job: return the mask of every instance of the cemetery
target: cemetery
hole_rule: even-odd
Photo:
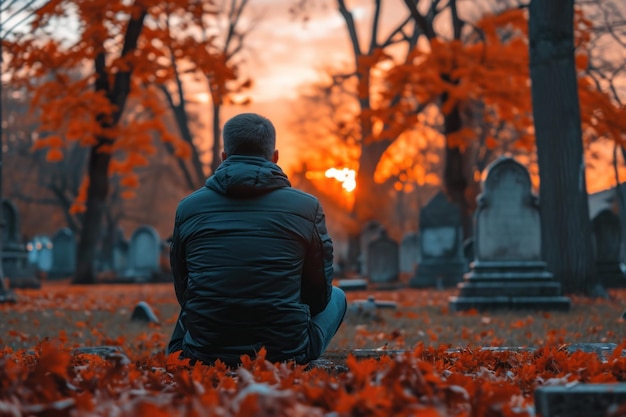
[[[99,261],[103,279],[94,286],[68,286],[76,253],[76,239],[67,227],[50,236],[40,235],[18,246],[19,213],[5,203],[12,223],[6,240],[13,243],[4,258],[5,271],[22,268],[3,290],[14,297],[12,302],[1,304],[0,343],[5,346],[0,361],[0,375],[19,382],[14,393],[23,401],[16,409],[23,413],[66,412],[91,409],[99,415],[110,414],[125,391],[139,383],[146,387],[132,396],[127,407],[138,410],[166,407],[170,416],[201,405],[223,404],[230,414],[249,406],[242,398],[253,389],[256,407],[278,413],[303,407],[316,416],[324,410],[350,410],[368,415],[396,408],[410,409],[419,415],[461,415],[469,408],[479,415],[501,409],[497,415],[588,416],[600,409],[609,412],[626,401],[626,290],[623,284],[620,217],[606,206],[591,217],[599,275],[605,294],[596,297],[566,296],[542,260],[538,197],[532,193],[528,171],[512,157],[500,157],[487,168],[477,206],[471,252],[462,241],[457,212],[440,192],[425,206],[420,228],[396,242],[379,222],[365,225],[359,242],[363,249],[358,272],[333,282],[347,293],[349,305],[344,322],[325,354],[306,368],[265,362],[263,352],[234,371],[224,367],[195,365],[164,353],[179,310],[168,273],[160,260],[167,245],[151,225],[140,226],[125,240],[123,230],[116,230],[111,258]],[[116,390],[106,393],[107,400],[93,400],[104,393],[98,388],[86,388],[90,381],[109,378],[116,381]],[[176,375],[187,373],[206,392],[187,393]],[[53,378],[63,378],[78,391],[69,395],[52,388]],[[398,384],[420,394],[420,401],[401,395],[394,387]],[[342,399],[339,393],[356,391],[364,395]],[[38,394],[46,386],[51,390],[44,404]],[[147,388],[158,374],[161,388]],[[302,384],[285,386],[293,377],[302,380]],[[23,264],[13,260],[19,247]],[[10,374],[8,361],[18,365]],[[87,362],[93,368],[88,375],[84,369]],[[311,391],[307,384],[318,387],[318,393]],[[84,402],[82,391],[92,400]]]
[[[227,417],[626,417],[626,63],[626,5],[623,1],[297,0],[234,0],[227,2],[184,0],[6,0],[0,4],[0,417],[137,417],[186,416]]]

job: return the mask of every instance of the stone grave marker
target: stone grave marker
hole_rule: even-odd
[[[19,210],[9,199],[2,199],[2,206],[4,225],[2,229],[2,264],[4,275],[8,280],[11,288],[40,288],[41,284],[35,275],[35,268],[30,263],[28,259],[29,253],[27,247],[22,241],[22,235]]]
[[[344,291],[354,291],[363,290],[367,289],[368,281],[364,279],[353,278],[355,279],[341,279],[337,280],[337,286]]]
[[[35,266],[38,272],[49,273],[52,267],[52,249],[53,245],[51,240],[48,236],[42,235],[36,235],[33,239],[27,246],[29,253],[28,257],[29,263]]]
[[[130,246],[129,242],[125,239],[122,231],[120,230],[113,244],[112,255],[113,269],[118,276],[122,276],[128,268],[128,258],[129,254]]]
[[[72,276],[74,274],[76,266],[77,246],[75,235],[71,229],[66,227],[57,231],[51,238],[52,244],[52,266],[49,273],[49,277],[52,279],[65,278]]]
[[[131,315],[131,321],[145,322],[150,323],[160,323],[158,318],[151,307],[148,303],[144,301],[140,301],[135,307]]]
[[[398,244],[387,235],[386,231],[382,230],[377,239],[371,241],[368,246],[367,270],[369,271],[369,280],[373,283],[389,283],[398,281],[399,275],[399,253]]]
[[[475,239],[474,244],[475,260],[472,264],[472,269],[465,277],[465,282],[459,284],[459,296],[450,297],[450,311],[467,310],[473,308],[480,310],[503,308],[511,309],[568,310],[570,306],[569,298],[561,296],[561,284],[556,282],[541,258],[541,235],[538,200],[531,192],[530,177],[526,168],[512,158],[502,157],[489,165],[486,177],[482,185],[484,191],[477,198],[477,209],[475,213]]]
[[[374,240],[379,237],[380,233],[384,228],[379,222],[374,221],[370,221],[365,225],[361,231],[359,238],[359,247],[360,251],[359,260],[359,272],[361,276],[369,276],[368,265],[368,256],[369,244]]]
[[[420,212],[419,239],[419,246],[420,260],[415,273],[410,282],[410,286],[415,288],[432,287],[446,287],[453,286],[460,282],[467,267],[462,251],[463,236],[460,210],[457,205],[449,201],[443,192],[439,192],[428,202]]]
[[[152,280],[154,275],[159,272],[159,261],[161,250],[161,240],[156,230],[152,226],[144,225],[137,228],[131,236],[128,255],[126,275],[139,282],[144,282]]]
[[[626,405],[626,383],[575,383],[566,385],[540,386],[535,391],[535,408],[536,414],[545,417],[585,417],[614,415],[609,412],[615,410]]]
[[[626,277],[623,272],[620,257],[620,253],[622,241],[621,230],[621,223],[619,217],[608,208],[599,212],[592,220],[594,248],[595,257],[599,281],[605,288],[621,288],[626,287]]]
[[[408,232],[403,238],[400,245],[400,273],[406,273],[413,274],[419,261],[419,235],[414,232]]]

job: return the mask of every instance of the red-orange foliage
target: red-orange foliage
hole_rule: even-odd
[[[219,53],[211,54],[211,40],[194,39],[193,29],[203,14],[211,11],[214,6],[209,2],[198,2],[191,0],[170,0],[157,2],[141,0],[131,2],[120,0],[52,0],[36,11],[33,19],[27,27],[8,40],[3,40],[3,50],[6,55],[6,66],[12,83],[17,89],[22,88],[30,97],[32,110],[39,116],[41,137],[34,142],[32,150],[48,148],[47,161],[54,162],[61,160],[66,145],[76,143],[88,147],[98,147],[98,152],[109,152],[114,156],[108,173],[121,175],[123,186],[131,189],[137,186],[137,179],[131,171],[148,163],[147,157],[155,152],[155,141],[160,139],[171,144],[179,157],[187,157],[190,152],[189,145],[170,132],[163,120],[166,110],[158,89],[150,87],[171,80],[172,74],[169,46],[177,58],[194,61],[197,69],[214,75],[215,82],[226,82],[234,76],[232,70],[224,65],[223,58]],[[147,13],[135,48],[125,52],[125,38],[129,20],[143,13]],[[117,76],[131,70],[130,86],[123,86]],[[76,28],[70,35],[54,35],[65,25]],[[128,107],[122,95],[116,96],[113,90],[128,88]],[[85,201],[79,198],[75,205],[82,205]],[[198,57],[198,51],[205,52]]]
[[[571,354],[555,345],[550,345],[533,352],[496,351],[467,349],[454,353],[420,344],[412,351],[394,356],[358,360],[350,355],[346,362],[348,372],[338,374],[319,368],[307,370],[305,366],[267,362],[263,348],[255,358],[244,357],[242,366],[232,371],[221,362],[208,366],[178,358],[177,354],[156,354],[129,362],[120,357],[105,359],[93,354],[75,353],[53,341],[44,341],[32,352],[0,352],[0,404],[3,410],[13,410],[27,414],[54,413],[76,415],[109,415],[114,412],[131,415],[290,416],[321,416],[333,411],[341,415],[384,416],[392,415],[449,416],[532,416],[533,393],[538,386],[576,382],[624,382],[626,358],[621,356],[623,344],[604,362],[593,353],[576,352]]]
[[[482,115],[485,126],[494,126],[504,121],[518,133],[516,145],[530,150],[534,149],[534,136],[530,90],[528,34],[527,13],[521,9],[511,9],[496,15],[486,15],[476,23],[476,34],[464,41],[433,38],[426,48],[420,45],[413,50],[405,64],[395,66],[387,73],[387,95],[390,98],[400,93],[408,100],[417,100],[422,103],[436,102],[440,97],[448,97],[441,105],[441,110],[445,115],[456,106],[480,101],[487,109]],[[579,96],[583,129],[587,138],[610,138],[623,144],[626,139],[626,108],[612,101],[610,95],[598,89],[586,72],[588,61],[586,46],[590,39],[591,23],[579,9],[576,13],[576,40],[578,48],[576,62],[579,73]],[[447,137],[449,145],[463,149],[478,137],[474,129],[467,127]],[[489,134],[485,145],[493,149],[497,144],[497,138]]]

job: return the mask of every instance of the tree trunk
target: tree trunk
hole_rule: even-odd
[[[596,283],[595,265],[592,248],[592,239],[586,186],[579,104],[574,56],[573,22],[574,0],[531,0],[529,12],[530,70],[532,85],[532,98],[540,181],[540,192],[542,239],[542,252],[550,270],[561,283],[565,293],[589,293]]]
[[[86,209],[83,220],[83,225],[78,246],[76,270],[72,282],[76,284],[94,284],[96,278],[94,264],[97,244],[101,236],[101,224],[106,208],[109,186],[109,167],[111,159],[111,154],[109,150],[101,151],[102,146],[111,144],[114,139],[104,136],[96,138],[98,143],[90,148],[88,166],[88,174],[89,182],[87,193]],[[108,101],[115,105],[115,111],[111,115],[102,114],[98,115],[98,121],[103,131],[108,132],[120,122],[131,87],[132,65],[125,70],[116,72],[112,77],[107,70],[105,46],[102,44],[102,51],[94,57],[95,85],[95,92],[105,92]],[[137,13],[133,13],[126,29],[121,57],[126,57],[137,49],[138,39],[141,33],[147,10],[142,6]]]
[[[91,284],[95,282],[95,275],[94,264],[97,244],[101,235],[101,225],[104,212],[105,214],[109,186],[108,177],[108,169],[111,158],[110,152],[100,152],[98,146],[94,146],[91,150],[89,158],[88,168],[89,182],[86,204],[88,208],[85,213],[82,230],[81,231],[77,254],[77,266],[73,281],[74,284]],[[106,140],[102,140],[101,143],[106,143]]]
[[[467,150],[463,150],[457,146],[453,147],[446,143],[445,155],[444,180],[444,185],[445,191],[449,199],[459,207],[461,214],[461,221],[465,238],[472,236],[473,232],[472,206],[468,200],[467,194],[468,188],[468,182],[467,178],[468,172],[467,162],[468,154]],[[462,127],[462,122],[459,108],[456,105],[449,114],[444,115],[444,133],[447,137],[451,134],[459,131]]]
[[[215,172],[221,163],[221,119],[220,115],[221,111],[221,104],[213,102],[212,106],[213,114],[212,119],[213,129],[213,142],[212,153],[211,174],[215,173]]]

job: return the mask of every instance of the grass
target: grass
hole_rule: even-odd
[[[497,346],[531,347],[549,344],[562,344],[590,342],[620,343],[626,339],[626,325],[621,317],[626,305],[626,290],[610,290],[610,299],[591,299],[583,297],[572,297],[572,309],[568,312],[547,312],[515,311],[449,313],[447,306],[448,297],[457,293],[454,289],[440,290],[404,289],[400,291],[360,291],[347,293],[349,301],[375,296],[377,300],[394,300],[399,307],[395,310],[381,310],[378,317],[371,319],[350,312],[328,349],[328,355],[353,349],[386,347],[390,349],[410,348],[420,342],[427,345],[456,347]],[[171,284],[152,284],[73,286],[63,282],[46,282],[40,290],[16,290],[18,303],[0,305],[0,345],[12,350],[29,349],[45,338],[60,338],[66,346],[120,345],[130,357],[157,353],[165,348],[179,312]],[[150,304],[161,321],[159,325],[131,322],[130,317],[133,307],[142,299]]]

